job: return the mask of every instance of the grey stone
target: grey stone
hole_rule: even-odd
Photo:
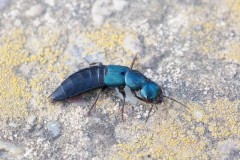
[[[61,126],[59,122],[57,121],[51,121],[53,122],[49,122],[47,125],[47,128],[49,133],[52,139],[53,138],[57,138],[60,134],[60,126]]]
[[[37,4],[35,5],[30,7],[25,13],[26,16],[29,17],[35,17],[39,16],[43,13],[45,9],[44,8],[41,4]]]
[[[37,118],[35,115],[30,115],[27,120],[26,128],[27,132],[31,132],[34,128]]]
[[[7,124],[11,127],[15,128],[19,126],[20,125],[14,122],[10,122]]]
[[[9,142],[0,140],[0,151],[2,150],[13,156],[18,156],[22,154],[24,154],[25,150],[23,146]]]
[[[37,117],[34,115],[33,115],[29,116],[29,118],[27,119],[27,123],[32,126],[33,124],[34,126],[35,121],[36,123]]]

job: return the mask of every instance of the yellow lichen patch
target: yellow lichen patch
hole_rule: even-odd
[[[32,101],[33,105],[38,107],[38,111],[42,113],[39,115],[47,114],[51,114],[51,112],[43,112],[46,111],[53,111],[54,109],[54,105],[49,102],[48,96],[50,95],[54,88],[49,88],[52,87],[51,83],[56,81],[56,80],[60,82],[63,81],[67,74],[69,70],[69,67],[65,65],[65,63],[68,59],[69,57],[58,50],[54,49],[56,44],[57,44],[58,35],[56,34],[49,38],[49,41],[46,46],[42,46],[35,55],[33,55],[29,57],[29,61],[34,63],[35,67],[34,66],[36,74],[33,75],[29,82],[29,84],[31,87],[32,96],[33,100]]]
[[[231,102],[225,99],[226,100],[218,100],[214,103],[208,103],[207,106],[207,115],[205,119],[204,118],[204,123],[207,125],[212,137],[218,139],[227,138],[231,138],[235,136],[239,137],[240,139],[240,128],[239,124],[240,120],[240,114],[238,111],[238,107],[240,104],[240,102],[238,101]]]
[[[234,23],[240,23],[240,22],[236,20],[240,20],[239,14],[240,8],[240,1],[238,0],[230,0],[226,1],[227,3],[227,5],[229,9],[229,16],[231,16],[227,18],[231,18],[231,17],[235,20]]]
[[[137,131],[138,134],[134,137],[129,142],[121,143],[116,147],[116,154],[112,156],[115,159],[143,159],[149,157],[156,159],[199,159],[220,158],[226,154],[226,146],[232,147],[232,144],[225,144],[227,139],[232,140],[233,138],[237,145],[240,140],[240,113],[237,111],[240,104],[239,100],[232,102],[228,100],[218,100],[213,103],[208,103],[204,106],[190,105],[191,109],[190,113],[176,113],[179,115],[174,117],[170,115],[165,119],[158,118],[153,120],[153,127],[146,126]],[[219,143],[213,146],[212,140],[219,142]],[[135,132],[135,128],[133,125],[133,132]],[[228,148],[229,152],[232,149]],[[224,142],[222,146],[222,142]]]
[[[143,135],[139,137],[132,142],[118,145],[118,154],[113,158],[128,159],[143,159],[149,157],[156,159],[184,159],[189,158],[194,156],[196,157],[200,157],[206,147],[206,143],[203,139],[200,143],[197,139],[193,134],[194,133],[189,132],[177,123],[172,119],[168,119],[163,121],[159,124],[154,124],[154,129],[149,133]]]
[[[108,63],[113,61],[113,59],[115,63],[120,63],[124,65],[129,66],[132,60],[133,56],[134,53],[128,49],[124,48],[124,40],[125,42],[127,36],[131,36],[133,38],[137,39],[137,38],[136,34],[128,32],[123,29],[119,28],[109,25],[105,25],[100,29],[83,34],[89,39],[89,43],[93,43],[95,45],[85,49],[84,55],[90,54],[94,53],[92,52],[100,51],[104,52],[105,56],[105,58]]]
[[[4,35],[0,40],[0,51],[1,55],[0,62],[0,118],[15,118],[13,119],[26,117],[30,110],[41,111],[44,107],[46,111],[46,104],[49,104],[47,97],[50,93],[49,92],[50,82],[52,82],[58,78],[62,80],[64,78],[67,71],[68,70],[64,63],[67,59],[62,53],[54,48],[56,44],[57,39],[57,35],[49,36],[49,42],[44,45],[38,49],[37,53],[32,53],[25,48],[25,45],[29,40],[22,31],[17,30],[9,34]],[[55,64],[58,60],[61,64]],[[23,69],[19,69],[23,66]],[[41,41],[39,37],[39,42]]]
[[[185,35],[190,34],[192,38],[196,41],[198,45],[195,46],[197,51],[200,53],[205,54],[211,54],[216,56],[216,57],[225,59],[233,62],[240,63],[240,58],[239,49],[240,47],[238,42],[237,41],[233,41],[224,43],[224,50],[222,49],[223,45],[222,47],[223,44],[218,41],[220,40],[216,40],[216,35],[212,35],[214,34],[222,32],[222,30],[226,30],[223,26],[219,26],[215,23],[213,22],[199,23],[195,22],[191,25],[194,26],[197,24],[203,27],[203,30],[199,31],[195,31],[194,29],[190,32],[189,33],[185,33]]]
[[[240,31],[240,18],[239,14],[240,8],[240,0],[230,0],[228,1],[218,1],[220,7],[214,8],[216,7],[210,9],[214,11],[209,11],[209,8],[196,6],[188,11],[195,16],[190,17],[189,28],[183,31],[182,35],[183,35],[189,38],[194,47],[194,52],[199,52],[197,53],[212,55],[210,56],[238,63],[240,63],[239,52],[239,44],[238,40],[235,35],[239,35]],[[209,16],[207,18],[203,13],[209,13]]]
[[[230,30],[234,32],[238,35],[240,34],[240,18],[239,14],[240,8],[240,1],[238,0],[228,0],[230,1],[226,1],[228,5],[229,9],[229,13],[227,19],[228,20],[227,23],[229,23],[225,26],[232,29]],[[219,53],[222,57],[226,58],[226,59],[236,63],[240,63],[240,59],[239,48],[240,48],[239,41],[236,39],[232,39],[224,43],[224,51],[223,51]]]
[[[56,82],[58,83],[65,79],[70,67],[65,65],[69,58],[75,59],[71,55],[63,53],[61,47],[63,46],[58,44],[59,34],[53,32],[45,27],[38,29],[36,34],[32,35],[32,33],[24,33],[21,31],[16,31],[12,33],[6,33],[0,39],[0,51],[1,55],[0,62],[0,103],[1,101],[0,110],[0,117],[7,118],[23,117],[29,113],[29,111],[39,111],[43,114],[45,114],[47,110],[52,108],[55,106],[49,102],[48,97],[58,84],[50,84]],[[133,52],[124,47],[124,42],[127,35],[137,39],[135,35],[124,30],[108,25],[107,25],[100,29],[86,33],[82,33],[87,37],[90,43],[94,45],[94,47],[86,47],[83,54],[87,55],[99,51],[103,52],[108,62],[114,61],[116,63],[128,65],[132,62]]]
[[[22,32],[18,31],[14,31],[12,35],[10,36],[3,37],[1,41],[0,48],[1,57],[0,60],[0,118],[9,117],[19,118],[28,114],[27,109],[28,103],[31,97],[29,92],[30,88],[27,84],[26,80],[22,77],[16,76],[14,69],[24,62],[24,61],[28,61],[28,54],[22,49],[24,45],[25,41],[25,37],[24,37]]]
[[[226,49],[224,51],[220,52],[221,57],[225,58],[231,61],[236,63],[240,63],[240,47],[239,42],[233,42],[228,45],[226,45]]]
[[[191,27],[190,32],[186,31],[187,32],[183,34],[193,38],[197,45],[195,45],[196,49],[194,49],[200,52],[200,53],[207,54],[214,54],[218,49],[219,48],[218,43],[215,43],[214,40],[213,35],[214,31],[219,31],[222,29],[221,27],[216,25],[216,22],[213,21],[205,22],[204,23],[199,20],[194,20],[193,22],[192,20],[190,27]],[[203,29],[196,30],[195,27],[198,26],[202,28]]]

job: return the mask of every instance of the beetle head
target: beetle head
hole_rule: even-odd
[[[143,101],[156,104],[159,104],[163,102],[163,98],[166,98],[176,102],[187,108],[189,110],[191,109],[186,105],[175,99],[167,96],[165,95],[163,95],[161,88],[156,83],[152,81],[151,81],[147,83],[143,86],[143,87],[140,92],[143,99]]]
[[[152,82],[149,82],[146,84],[144,86],[141,90],[141,92],[140,92],[142,97],[145,99],[146,99],[146,101],[153,103],[162,103],[163,99],[162,92],[161,88],[154,82],[150,81]]]

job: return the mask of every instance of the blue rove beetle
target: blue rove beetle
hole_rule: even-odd
[[[82,69],[71,75],[65,80],[61,84],[50,96],[52,102],[64,100],[90,91],[96,89],[100,89],[88,113],[90,115],[91,111],[95,106],[101,92],[105,90],[108,87],[118,88],[120,92],[123,96],[123,101],[121,109],[121,113],[122,121],[124,121],[123,114],[126,95],[124,89],[125,86],[129,87],[133,95],[138,99],[145,102],[155,104],[161,104],[163,101],[163,96],[177,102],[186,107],[187,107],[178,101],[172,98],[163,95],[162,91],[159,85],[154,82],[148,78],[138,71],[132,69],[136,59],[136,55],[133,60],[130,68],[125,66],[117,65],[104,65],[101,63],[92,63],[89,68]],[[146,122],[153,108],[153,104],[148,113],[146,120]],[[140,90],[140,96],[136,93]]]

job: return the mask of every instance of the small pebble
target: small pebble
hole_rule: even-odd
[[[199,110],[195,110],[197,111],[194,111],[194,116],[197,122],[199,122],[203,119],[204,115],[203,111]]]
[[[202,31],[204,29],[202,25],[199,25],[195,26],[196,31]]]
[[[33,125],[36,121],[36,116],[35,115],[31,115],[27,120],[27,122],[29,125]]]
[[[137,119],[140,119],[141,117],[140,113],[138,116],[137,114]]]
[[[129,2],[128,2],[124,0],[113,0],[113,5],[115,10],[118,11],[122,11],[124,8],[128,6]]]
[[[24,76],[25,77],[30,77],[31,71],[31,67],[28,66],[30,65],[25,64],[21,64],[19,68],[19,70],[20,74]]]
[[[146,116],[147,118],[149,111],[148,110],[143,114],[145,118]]]
[[[16,19],[14,23],[14,24],[16,27],[20,27],[22,24],[21,20],[17,19]]]
[[[56,19],[53,17],[54,16],[49,13],[46,13],[44,17],[45,21],[50,24],[55,24],[56,23]]]
[[[35,115],[31,115],[27,120],[27,123],[26,127],[27,131],[31,131],[33,127],[36,122],[36,118],[37,119]]]
[[[103,62],[105,59],[105,54],[102,52],[97,52],[96,55],[97,62]]]
[[[82,57],[82,54],[84,50],[82,47],[77,47],[79,46],[74,45],[71,50],[71,54],[75,57],[80,57],[78,58]]]
[[[13,122],[10,122],[8,125],[13,128],[15,128],[19,126],[19,125]]]
[[[60,132],[60,123],[56,121],[52,121],[54,122],[49,122],[47,126],[47,128],[49,132],[53,139],[54,138],[55,138],[59,136]]]
[[[32,154],[35,156],[37,156],[37,151],[36,151]]]
[[[14,19],[15,19],[20,15],[20,11],[16,9],[17,10],[13,10],[9,13],[9,17],[13,18]]]
[[[100,25],[104,22],[106,18],[110,16],[112,14],[113,10],[112,11],[111,1],[107,0],[96,0],[93,5],[92,10],[92,18],[93,20],[96,25]]]
[[[127,35],[124,41],[124,49],[129,50],[134,53],[141,53],[142,51],[143,46],[142,45],[139,40],[139,39],[132,37],[134,36],[128,35]]]
[[[33,23],[34,26],[37,27],[41,24],[41,22],[39,18],[38,18],[34,20]]]
[[[25,12],[25,15],[28,17],[36,17],[41,15],[44,11],[44,7],[42,5],[38,4],[33,6],[31,8]]]
[[[85,58],[88,63],[93,63],[97,61],[95,60],[93,55],[87,55]]]
[[[11,142],[13,140],[13,136],[9,136],[8,138]]]
[[[4,151],[8,152],[14,156],[17,156],[24,153],[25,151],[24,147],[23,146],[14,144],[14,143],[3,141],[0,140],[0,150],[4,150]]]
[[[12,136],[15,138],[17,138],[18,137],[17,133]]]
[[[56,2],[56,0],[45,0],[45,3],[51,6],[55,6]]]

